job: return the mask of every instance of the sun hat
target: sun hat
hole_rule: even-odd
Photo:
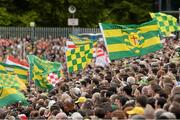
[[[128,113],[127,114],[131,115],[136,114],[136,115],[140,115],[144,114],[144,109],[141,107],[135,107],[131,110],[126,112]]]
[[[74,102],[77,103],[82,103],[86,102],[87,99],[85,97],[81,97],[76,101]]]

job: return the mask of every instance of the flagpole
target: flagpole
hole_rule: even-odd
[[[99,23],[99,25],[103,38],[103,40],[105,44],[108,55],[109,57],[109,53],[108,50],[109,52],[107,45],[107,41],[106,43],[105,37],[102,26],[101,24],[103,23]]]

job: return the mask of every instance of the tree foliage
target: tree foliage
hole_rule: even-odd
[[[3,26],[29,26],[29,23],[32,21],[36,22],[36,25],[39,26],[63,27],[67,26],[67,19],[73,16],[68,12],[68,8],[71,4],[72,5],[76,6],[77,10],[74,17],[79,19],[79,27],[98,27],[98,23],[101,22],[107,22],[123,24],[141,23],[150,19],[149,15],[148,15],[150,11],[153,11],[153,1],[155,0],[1,0],[0,5],[0,25]]]

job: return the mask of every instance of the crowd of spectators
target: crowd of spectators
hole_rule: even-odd
[[[96,66],[92,63],[85,68],[85,69],[72,74],[65,75],[56,85],[52,90],[48,92],[35,88],[34,84],[28,87],[28,91],[24,93],[30,104],[27,106],[22,106],[20,102],[0,109],[0,119],[5,119],[14,120],[18,118],[22,120],[31,119],[35,119],[64,120],[68,119],[77,120],[90,119],[94,120],[99,119],[111,119],[115,120],[122,119],[130,119],[134,120],[141,119],[143,120],[148,119],[180,119],[180,88],[179,84],[180,76],[180,65],[177,50],[177,46],[180,45],[180,41],[174,40],[168,40],[163,43],[164,48],[156,52],[141,57],[127,58],[111,62],[109,66],[104,67]],[[13,55],[19,57],[19,55],[24,56],[28,54],[34,54],[39,57],[47,59],[51,61],[57,61],[65,64],[64,51],[65,53],[65,44],[66,38],[48,39],[43,38],[33,43],[25,39],[22,40],[17,38],[15,39],[0,39],[0,51],[1,61],[4,61],[6,55]],[[22,53],[24,49],[25,53]]]

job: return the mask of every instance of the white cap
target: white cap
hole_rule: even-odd
[[[135,78],[133,77],[128,77],[127,79],[127,83],[132,84],[130,85],[135,84]]]

